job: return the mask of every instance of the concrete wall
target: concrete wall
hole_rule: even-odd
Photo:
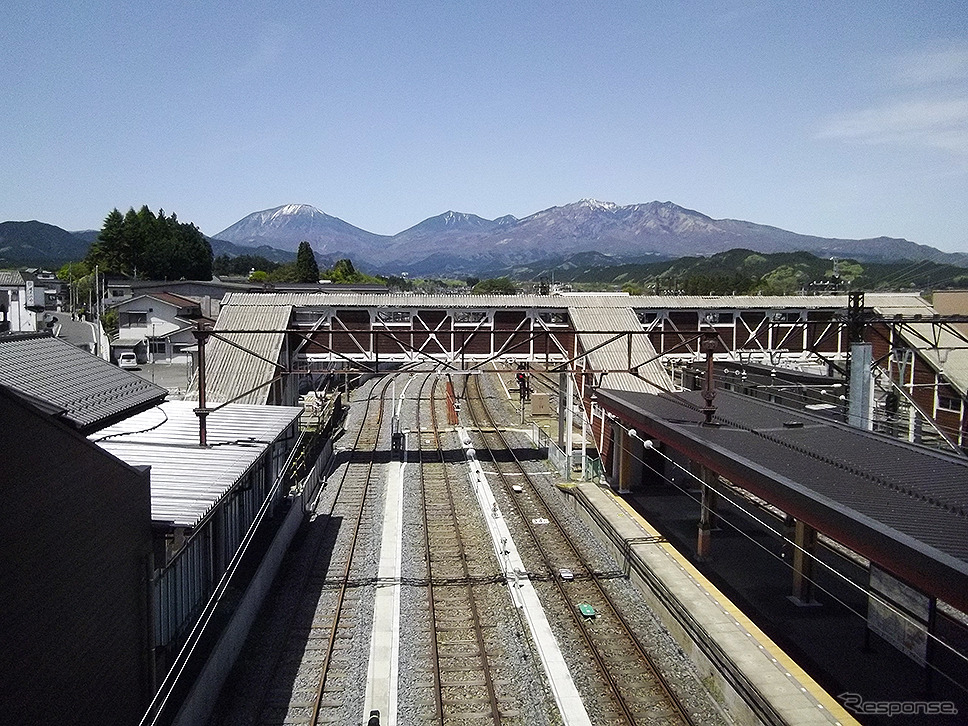
[[[0,632],[0,724],[48,723],[65,717],[73,724],[137,723],[147,704],[150,688],[149,660],[147,656],[147,570],[151,548],[149,471],[138,471],[110,456],[71,429],[28,407],[0,388],[0,466],[3,502],[0,508],[0,528],[3,543],[0,558],[0,600],[4,603]]]
[[[314,499],[318,473],[325,470],[333,451],[332,442],[328,441],[318,459],[312,473],[313,486],[306,486],[293,503],[284,521],[268,549],[234,613],[181,708],[174,722],[174,726],[203,726],[208,723],[219,695],[245,642],[291,543]]]

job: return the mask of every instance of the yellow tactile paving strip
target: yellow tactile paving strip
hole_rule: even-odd
[[[787,654],[764,633],[738,608],[697,570],[690,561],[666,541],[650,544],[632,544],[634,550],[659,547],[715,606],[730,619],[741,632],[758,646],[756,650],[763,653],[782,672],[795,688],[813,700],[816,708],[811,718],[803,718],[802,722],[814,722],[821,721],[837,724],[857,724],[856,719],[822,688]],[[640,531],[641,535],[660,538],[659,532],[629,505],[611,492],[592,485],[578,485],[582,490],[594,489],[606,496],[629,519],[629,523]],[[746,661],[753,669],[762,667],[762,662]],[[741,668],[745,659],[739,658],[733,653],[734,660]],[[762,695],[769,699],[772,694],[761,688]],[[791,713],[790,723],[802,721]],[[593,503],[593,497],[587,497],[589,504]],[[603,510],[602,515],[608,517],[609,513]],[[719,636],[714,629],[710,635]],[[749,653],[756,660],[755,651]]]

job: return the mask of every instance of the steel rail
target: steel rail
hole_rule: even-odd
[[[489,701],[492,721],[496,724],[501,723],[499,703],[492,674],[486,666],[487,649],[480,611],[475,596],[469,570],[464,539],[461,530],[446,460],[440,445],[441,432],[437,417],[436,392],[438,380],[434,377],[430,391],[431,425],[434,437],[436,456],[441,467],[442,478],[458,548],[458,558],[461,564],[466,597],[481,659],[482,672]],[[433,640],[435,686],[437,693],[437,704],[440,723],[444,724],[443,693],[439,669],[439,656],[437,642],[437,630],[436,601],[433,594],[434,588],[433,568],[431,552],[429,511],[425,473],[423,466],[423,444],[421,439],[421,491],[423,499],[423,509],[425,541],[427,549],[428,597],[434,628]],[[417,426],[420,432],[420,409],[418,405]]]
[[[333,518],[328,516],[321,529],[315,536],[311,546],[311,550],[302,561],[304,570],[300,575],[296,585],[298,593],[294,600],[301,604],[309,595],[308,589],[314,564],[320,560],[323,543],[327,541],[327,537]],[[262,682],[262,692],[259,697],[259,704],[255,712],[255,723],[264,723],[270,720],[266,712],[270,708],[269,697],[271,689],[271,678]],[[270,654],[272,665],[266,671],[275,674],[280,670],[280,664],[286,653],[286,646],[281,646]],[[335,510],[348,478],[349,467],[348,466],[337,484],[329,514]],[[293,624],[299,606],[288,608],[284,613],[285,620],[281,630],[288,634],[293,630]],[[373,400],[382,400],[390,380],[386,379],[378,397],[367,397],[363,418],[368,416]],[[352,448],[358,449],[364,441],[364,427],[360,427]],[[314,703],[314,714],[318,711]],[[382,420],[382,406],[379,414]]]
[[[433,595],[433,585],[431,548],[423,465],[422,437],[420,440],[421,490],[423,502],[424,540],[426,549],[427,587],[427,594],[431,625],[431,636],[430,640],[432,653],[435,700],[435,720],[442,725],[444,723],[442,689],[439,665],[439,650],[437,640],[437,617],[436,604]],[[419,403],[423,397],[423,391],[429,377],[422,383],[418,397],[416,424],[418,436],[423,437],[422,428],[420,424],[421,410]],[[436,379],[432,382],[430,397],[432,414],[434,411],[434,395],[436,388]],[[436,415],[432,415],[435,438],[437,436]]]
[[[686,724],[694,723],[687,709],[661,672],[654,660],[640,642],[633,629],[602,585],[598,577],[584,556],[566,534],[562,523],[538,487],[534,484],[501,430],[496,424],[481,392],[479,380],[475,379],[474,384],[478,395],[470,397],[471,408],[477,407],[488,420],[490,432],[499,439],[503,448],[510,454],[516,466],[531,484],[531,489],[571,550],[573,555],[592,576],[591,580],[630,643],[647,666],[657,685],[677,716]],[[571,616],[602,673],[611,692],[629,723],[635,724],[636,720],[630,706],[622,695],[619,685],[605,662],[604,656],[579,617],[575,608],[568,608]],[[554,575],[554,565],[532,522],[515,504],[528,531],[548,569],[559,593],[565,601],[569,601],[563,581]],[[511,484],[501,466],[495,466],[506,490],[511,494]],[[471,409],[470,414],[479,430],[478,420]],[[487,448],[492,451],[481,429],[481,434]],[[511,501],[517,502],[512,494]]]
[[[326,684],[340,620],[342,615],[343,605],[350,577],[368,494],[373,476],[374,458],[370,457],[363,483],[362,495],[356,515],[354,527],[344,570],[342,574],[331,626],[327,647],[312,708],[310,722],[314,726],[318,725],[322,698]],[[386,393],[393,378],[387,377],[380,392],[376,424],[371,428],[361,424],[357,444],[362,440],[364,431],[374,431],[374,447],[378,445],[381,427],[384,417]],[[350,470],[348,464],[341,482],[341,486]],[[367,400],[367,414],[369,407],[372,398]],[[391,399],[391,410],[394,403]]]

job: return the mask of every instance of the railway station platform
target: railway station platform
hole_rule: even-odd
[[[647,495],[625,495],[622,503],[651,524],[731,601],[751,615],[769,637],[812,673],[819,684],[835,697],[853,693],[850,703],[877,704],[897,704],[897,708],[912,708],[922,702],[925,709],[956,710],[957,714],[940,713],[860,715],[861,723],[900,726],[926,723],[943,726],[965,723],[968,716],[968,696],[942,678],[936,676],[929,690],[924,669],[891,645],[867,631],[865,618],[868,605],[864,590],[854,585],[866,585],[867,570],[844,562],[841,555],[825,547],[818,548],[817,556],[833,569],[818,568],[815,575],[818,586],[817,607],[798,607],[791,602],[789,564],[776,556],[782,548],[771,531],[734,507],[719,506],[718,517],[730,520],[717,529],[712,555],[698,563],[696,547],[699,504],[672,486],[653,488]],[[958,630],[942,631],[945,620],[938,618],[939,635],[949,642],[958,642]],[[736,506],[748,509],[752,506],[737,497]],[[753,513],[759,518],[767,516],[761,509]],[[950,662],[945,670],[957,669],[957,665]]]
[[[737,724],[853,724],[859,722],[769,637],[640,514],[625,501],[608,490],[591,483],[564,485],[576,513],[596,533],[643,595],[687,655],[695,662],[705,683]]]

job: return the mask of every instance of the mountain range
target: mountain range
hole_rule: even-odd
[[[578,202],[546,209],[521,219],[509,215],[490,220],[471,214],[452,211],[427,219],[393,236],[372,234],[307,205],[288,205],[252,214],[214,236],[241,246],[263,244],[294,251],[301,240],[308,240],[319,254],[351,257],[357,265],[382,274],[483,274],[512,268],[524,271],[590,252],[598,253],[606,264],[652,261],[687,256],[705,256],[737,248],[767,253],[805,251],[821,256],[875,261],[924,260],[968,266],[968,255],[944,252],[903,239],[884,237],[856,240],[803,235],[769,226],[731,219],[718,220],[666,201],[624,206],[585,198]]]
[[[305,204],[292,204],[252,213],[210,238],[215,254],[252,254],[278,261],[291,260],[300,242],[307,239],[321,259],[351,258],[356,266],[373,273],[430,276],[482,275],[512,269],[523,275],[578,257],[585,265],[592,256],[603,265],[651,262],[688,256],[706,256],[738,248],[765,253],[804,251],[823,257],[849,258],[864,261],[928,260],[968,267],[968,254],[944,252],[903,239],[884,237],[858,240],[810,236],[740,220],[716,219],[666,201],[622,206],[609,202],[586,199],[569,204],[552,207],[520,219],[509,215],[490,220],[471,214],[449,210],[394,235],[376,235]],[[37,221],[0,223],[0,265],[53,264],[81,258],[97,232],[88,231],[72,233]]]

